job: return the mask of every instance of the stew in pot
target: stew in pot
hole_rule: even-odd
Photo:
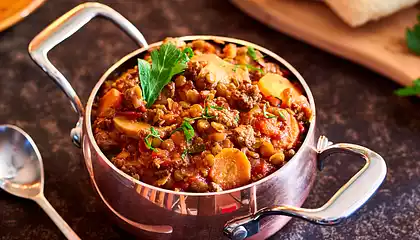
[[[230,43],[196,40],[188,43],[172,38],[167,38],[160,47],[151,49],[138,60],[138,65],[128,70],[115,79],[107,80],[100,89],[93,108],[93,131],[97,144],[114,165],[134,178],[152,185],[177,191],[199,192],[220,191],[239,187],[260,179],[272,173],[285,164],[295,153],[304,139],[312,113],[307,99],[297,82],[289,80],[288,72],[252,47],[235,45]]]

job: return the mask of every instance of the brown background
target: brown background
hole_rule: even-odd
[[[124,15],[141,30],[149,42],[159,41],[165,37],[198,34],[221,35],[243,39],[266,47],[282,56],[298,69],[311,87],[316,101],[319,133],[327,135],[332,141],[357,143],[367,146],[380,153],[387,160],[388,170],[387,179],[376,195],[350,219],[335,227],[324,227],[312,225],[301,220],[293,220],[271,239],[420,239],[420,161],[420,103],[418,99],[395,97],[392,92],[397,86],[389,80],[353,63],[343,60],[279,33],[257,22],[223,0],[194,0],[161,1],[107,0],[102,2],[109,5]],[[45,190],[46,196],[63,217],[83,239],[133,239],[108,220],[88,181],[88,176],[83,167],[81,151],[73,146],[69,138],[69,132],[76,121],[76,116],[64,95],[53,83],[28,57],[27,48],[29,41],[48,24],[82,1],[76,0],[48,0],[46,4],[18,25],[0,34],[0,122],[18,125],[27,131],[37,143],[44,159],[46,181]],[[104,20],[95,20],[50,53],[51,59],[71,82],[83,100],[87,100],[90,90],[101,75],[111,64],[137,47],[117,27]],[[0,190],[0,240],[25,239],[64,239],[61,233],[35,203],[16,198]],[[321,206],[361,165],[361,161],[346,157],[337,157],[327,161],[325,169],[320,173],[315,186],[304,206],[308,207]]]

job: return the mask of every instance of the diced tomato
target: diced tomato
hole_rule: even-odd
[[[258,161],[260,162],[253,166],[252,170],[252,174],[253,178],[259,179],[266,176],[271,173],[275,171],[276,169],[273,165],[269,163],[264,160],[260,160]]]
[[[161,159],[168,158],[168,156],[169,152],[165,150],[160,149],[156,149],[156,150],[152,152],[152,159],[159,158],[163,158]]]
[[[265,167],[266,163],[264,160],[260,160],[260,162],[256,165],[253,167],[252,171],[252,175],[254,176],[258,175],[265,176],[267,174],[267,170],[268,170],[266,166]]]
[[[299,122],[299,130],[301,133],[305,131],[305,127],[303,122]]]
[[[142,105],[140,105],[138,109],[140,112],[146,112],[147,110],[144,104]]]
[[[270,103],[271,105],[276,107],[280,107],[281,101],[281,100],[273,96],[267,96],[266,98]]]
[[[157,164],[162,167],[167,167],[175,163],[169,156],[169,151],[157,148],[152,152],[152,158],[154,163]]]
[[[145,152],[150,151],[146,146],[144,141],[142,140],[140,140],[138,144],[139,152],[142,153],[140,152]]]

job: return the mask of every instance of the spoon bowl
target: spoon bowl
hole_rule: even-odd
[[[67,238],[73,240],[81,240],[76,234],[54,209],[45,197],[43,192],[44,184],[44,173],[41,155],[36,145],[30,136],[20,128],[12,125],[0,125],[0,188],[13,195],[32,200],[42,207],[43,209]]]
[[[24,198],[31,199],[43,194],[43,186],[44,180],[42,159],[37,147],[29,135],[20,128],[10,125],[1,125],[0,130],[0,187],[11,194]]]

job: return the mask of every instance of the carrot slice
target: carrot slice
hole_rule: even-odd
[[[138,121],[128,119],[124,117],[114,117],[113,120],[115,128],[119,131],[129,136],[129,137],[138,138],[140,130],[141,131],[147,131],[152,127],[148,124],[143,122],[136,122]]]
[[[216,155],[214,160],[214,164],[211,170],[210,175],[214,182],[220,185],[224,190],[234,188],[246,184],[250,181],[251,177],[251,167],[250,163],[245,154],[241,151],[235,148],[224,148],[220,153]]]
[[[100,116],[104,116],[110,108],[118,108],[121,104],[123,99],[123,95],[121,92],[114,88],[111,88],[100,100],[98,111],[98,115]]]

